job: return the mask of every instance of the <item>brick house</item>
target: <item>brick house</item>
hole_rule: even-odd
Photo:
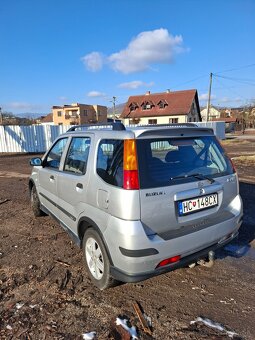
[[[125,125],[134,124],[159,124],[180,123],[201,121],[200,109],[197,91],[194,89],[192,90],[175,91],[173,92],[168,90],[167,92],[151,94],[149,91],[144,95],[130,96],[124,108],[120,117],[124,122]]]
[[[76,103],[73,104],[60,106],[52,106],[53,121],[55,125],[75,125],[95,123],[102,123],[107,122],[107,107],[98,105],[91,105]]]

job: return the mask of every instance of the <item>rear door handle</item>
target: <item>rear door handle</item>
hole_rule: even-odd
[[[77,183],[76,187],[79,189],[83,189],[83,184],[81,183]]]
[[[55,178],[52,174],[50,177],[50,182],[52,182],[56,179]]]

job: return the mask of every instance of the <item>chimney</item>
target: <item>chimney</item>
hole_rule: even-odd
[[[169,88],[168,90],[167,88],[166,93],[170,93],[171,92]]]
[[[144,94],[146,95],[150,95],[150,91],[148,91]]]

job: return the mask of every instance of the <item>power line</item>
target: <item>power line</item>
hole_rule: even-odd
[[[215,73],[214,75],[217,75],[222,73],[235,71],[246,68],[253,67],[255,66],[255,63],[247,65],[246,65],[239,67],[225,70],[221,71]]]
[[[254,86],[255,86],[255,81],[252,79],[250,79],[237,78],[231,77],[221,76],[214,74],[213,73],[214,77],[221,78],[228,80],[229,80],[243,84]]]
[[[217,82],[221,85],[223,89],[226,89],[233,94],[239,96],[237,97],[241,97],[243,100],[247,101],[250,99],[243,97],[245,96],[242,96],[239,92],[232,90],[231,91],[229,87],[225,87],[223,83],[218,79],[219,77],[215,77],[216,82]],[[223,78],[225,77],[220,77],[222,78]]]
[[[208,77],[208,75],[204,75],[197,77],[188,81],[181,83],[180,83],[177,85],[170,88],[174,89],[180,86],[193,82],[202,78]]]

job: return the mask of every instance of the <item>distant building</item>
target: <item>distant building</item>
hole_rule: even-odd
[[[53,119],[54,125],[75,125],[107,122],[107,107],[98,105],[91,105],[76,103],[73,104],[60,106],[53,106],[52,109]]]
[[[167,92],[151,94],[150,91],[143,95],[130,96],[124,108],[120,117],[126,125],[133,124],[159,124],[180,123],[201,121],[200,109],[197,92],[194,88],[194,90],[173,91],[167,90]]]
[[[54,114],[50,113],[48,115],[40,117],[40,118],[36,120],[37,125],[38,124],[45,125],[54,125],[53,119],[53,115]]]
[[[212,106],[210,106],[208,118],[209,121],[213,120],[218,119],[221,117],[221,112],[214,107]],[[207,121],[207,108],[204,108],[201,112],[202,121]]]

